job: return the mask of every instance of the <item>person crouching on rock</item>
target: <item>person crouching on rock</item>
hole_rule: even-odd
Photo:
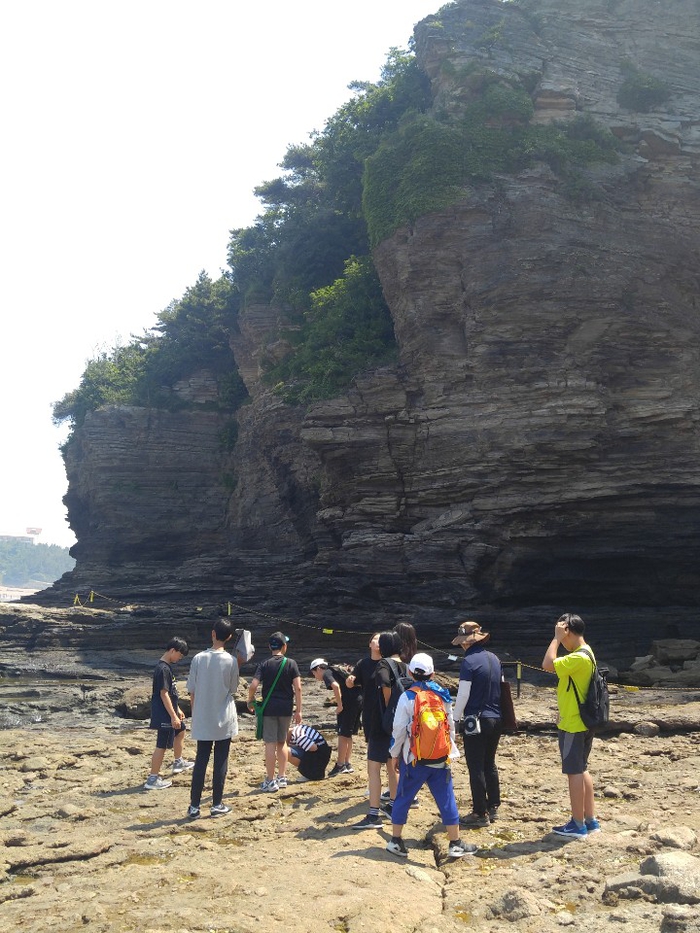
[[[288,762],[299,770],[299,781],[315,781],[324,779],[325,771],[331,756],[331,748],[321,733],[308,724],[296,724],[288,733],[287,742],[289,749]]]
[[[346,684],[350,673],[330,664],[322,658],[315,658],[310,665],[310,673],[315,679],[324,683],[326,689],[333,692],[336,703],[336,708],[338,743],[338,760],[328,776],[333,777],[340,774],[351,774],[355,771],[351,764],[353,737],[358,732],[361,712],[361,692],[359,687],[350,687]]]
[[[153,675],[150,728],[157,729],[156,746],[152,756],[150,773],[144,785],[145,790],[161,790],[171,786],[172,781],[162,779],[160,773],[166,749],[173,748],[175,757],[172,769],[174,774],[193,768],[193,763],[185,760],[182,756],[186,728],[185,723],[185,715],[180,708],[177,686],[172,666],[186,656],[189,650],[186,640],[175,636],[167,643],[166,650],[156,665]]]

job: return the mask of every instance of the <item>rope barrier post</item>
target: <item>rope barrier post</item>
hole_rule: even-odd
[[[227,615],[230,616],[231,616],[231,604],[232,603],[228,602],[228,608]]]
[[[89,602],[92,603],[94,602],[94,591],[91,590],[89,596]]]
[[[516,665],[516,698],[520,699],[521,693],[522,667],[522,662],[518,661]]]

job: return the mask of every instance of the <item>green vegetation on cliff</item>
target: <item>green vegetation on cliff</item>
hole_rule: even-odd
[[[33,544],[27,541],[14,541],[0,540],[0,585],[22,588],[40,588],[55,581],[75,566],[75,560],[70,557],[69,550],[53,544]]]
[[[230,272],[215,282],[203,274],[184,296],[158,315],[158,324],[144,335],[89,362],[78,388],[55,405],[55,418],[80,425],[87,412],[108,403],[178,408],[188,404],[176,384],[203,369],[214,375],[218,384],[218,407],[233,414],[246,396],[229,343],[240,310],[273,303],[289,321],[286,356],[280,360],[281,340],[263,357],[264,377],[287,401],[308,402],[340,394],[358,373],[396,358],[393,325],[371,257],[371,249],[402,226],[468,196],[468,187],[545,161],[561,179],[563,193],[575,200],[594,196],[593,187],[580,172],[585,165],[617,158],[613,137],[586,117],[548,126],[533,124],[533,75],[507,78],[474,64],[463,69],[458,113],[433,113],[430,84],[412,54],[395,49],[390,53],[378,83],[353,83],[351,97],[306,144],[289,146],[281,165],[284,173],[255,189],[264,209],[251,227],[232,231],[228,252]],[[236,441],[235,419],[223,443],[229,449]]]
[[[229,332],[235,321],[238,305],[238,295],[227,276],[214,281],[202,272],[195,285],[187,289],[183,297],[158,314],[158,323],[153,329],[123,346],[101,353],[87,364],[78,388],[68,394],[54,406],[54,419],[58,422],[70,419],[74,427],[81,425],[87,413],[106,404],[141,405],[172,409],[185,407],[187,403],[172,389],[179,382],[205,368],[217,379],[220,403],[228,410],[235,411],[247,395],[229,345]]]

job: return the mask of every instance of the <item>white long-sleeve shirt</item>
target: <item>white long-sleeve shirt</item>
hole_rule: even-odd
[[[406,690],[399,699],[396,708],[393,726],[393,741],[389,752],[393,758],[398,758],[403,752],[403,760],[409,764],[415,757],[410,750],[410,737],[413,718],[415,696]],[[455,729],[451,703],[443,701],[443,705],[445,709],[449,725],[451,746],[449,756],[450,760],[461,757],[461,753],[455,742]]]

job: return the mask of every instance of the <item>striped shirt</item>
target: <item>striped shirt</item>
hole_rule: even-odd
[[[316,744],[319,748],[326,744],[324,737],[319,732],[309,725],[299,724],[293,727],[291,731],[291,745],[304,751],[308,751],[312,745]]]

